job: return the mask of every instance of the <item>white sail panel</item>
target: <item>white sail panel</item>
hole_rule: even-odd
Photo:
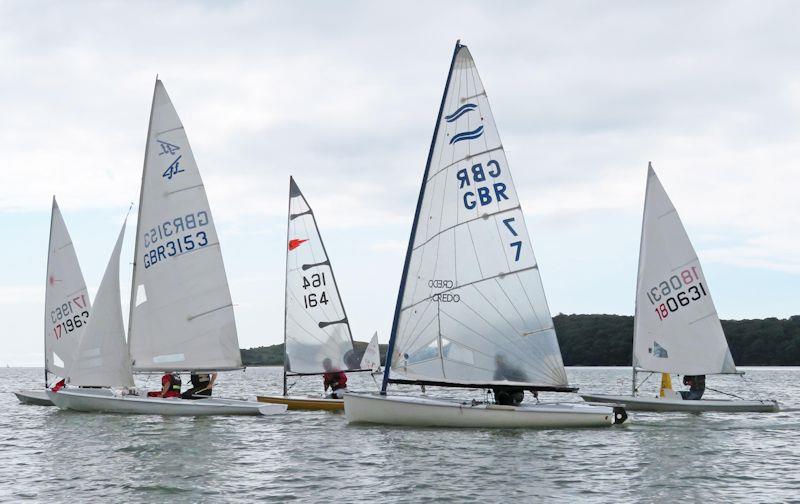
[[[93,312],[78,346],[74,360],[67,370],[67,383],[80,386],[133,387],[133,379],[125,339],[120,294],[119,269],[120,256],[126,224],[123,223],[96,296]]]
[[[45,366],[46,371],[63,377],[73,360],[75,350],[90,316],[91,305],[88,293],[73,244],[54,196],[52,204],[51,224],[48,255],[44,318]]]
[[[380,357],[380,351],[377,330],[373,335],[362,357],[360,367],[362,369],[368,369],[374,372],[379,371],[381,366]]]
[[[357,369],[359,363],[354,351],[351,330],[339,293],[329,258],[321,238],[313,212],[294,180],[290,177],[290,192],[286,272],[285,371],[295,373],[324,373],[323,361],[329,358],[333,367],[343,370]]]
[[[182,124],[161,82],[156,80],[148,135],[140,201],[131,302],[131,322],[129,330],[129,347],[134,370],[218,370],[242,367],[231,297],[217,234],[202,180]]]
[[[678,214],[651,166],[649,166],[641,238],[636,300],[633,365],[644,370],[691,375],[723,373],[735,373],[736,369],[700,263]]]
[[[532,246],[508,164],[484,89],[471,55],[465,46],[458,46],[422,191],[422,203],[413,236],[413,242],[396,331],[391,366],[391,379],[446,382],[456,384],[516,383],[544,387],[567,387],[567,379]]]

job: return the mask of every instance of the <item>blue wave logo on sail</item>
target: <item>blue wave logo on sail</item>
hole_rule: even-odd
[[[482,125],[472,131],[469,131],[456,134],[451,139],[449,143],[451,145],[458,142],[466,140],[470,140],[478,138],[482,136],[484,127]]]
[[[463,115],[477,108],[477,104],[471,103],[467,103],[459,108],[451,114],[445,117],[446,122],[454,122]]]

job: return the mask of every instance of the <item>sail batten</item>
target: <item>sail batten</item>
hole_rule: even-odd
[[[529,387],[567,388],[567,379],[527,228],[505,154],[480,77],[468,49],[457,43],[449,74],[420,191],[417,211],[411,233],[391,337],[384,382],[415,382],[465,384],[495,384],[522,383]]]
[[[705,277],[697,255],[675,208],[651,166],[648,166],[647,185],[644,205],[637,286],[633,354],[633,367],[650,371],[693,375],[737,372]]]
[[[242,367],[232,301],[218,237],[204,186],[184,128],[161,81],[157,80],[155,85],[145,153],[137,226],[128,341],[131,360],[136,371],[148,371],[237,369]]]

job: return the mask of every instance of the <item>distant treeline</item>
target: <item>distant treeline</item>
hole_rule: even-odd
[[[559,314],[553,318],[565,365],[606,366],[628,366],[631,362],[633,327],[633,317],[616,315],[569,315]],[[800,314],[786,319],[769,318],[765,319],[723,320],[722,323],[735,363],[742,366],[779,366],[800,365]],[[283,344],[269,346],[242,350],[242,359],[245,366],[283,365]],[[356,342],[356,350],[360,356],[367,346],[367,342]],[[381,344],[380,349],[382,364],[385,360],[387,345]]]

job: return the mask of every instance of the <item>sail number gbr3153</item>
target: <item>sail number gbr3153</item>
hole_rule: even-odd
[[[318,307],[320,305],[327,305],[329,302],[325,289],[320,292],[311,292],[303,295],[305,309]],[[306,291],[310,288],[317,288],[326,286],[326,281],[325,272],[313,274],[307,277],[303,275],[302,284],[304,291]]]
[[[650,289],[646,293],[648,299],[655,307],[655,311],[661,321],[665,320],[670,314],[691,303],[699,300],[708,295],[705,287],[698,274],[696,267],[691,267],[680,272],[680,274],[673,275]]]

